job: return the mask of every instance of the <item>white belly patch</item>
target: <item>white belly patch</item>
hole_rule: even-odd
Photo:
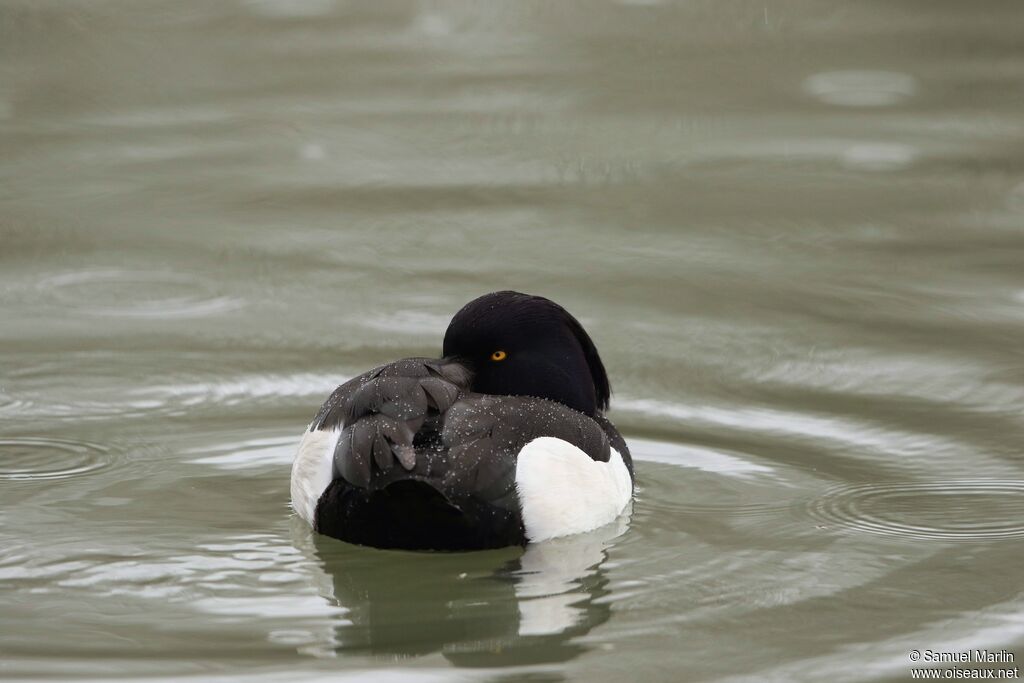
[[[551,437],[540,437],[528,443],[519,453],[516,470],[516,482],[527,539],[533,542],[590,531],[614,521],[624,510],[632,497],[632,481],[620,453],[613,449],[608,463],[595,461],[579,448],[563,440]]]
[[[291,491],[291,503],[294,510],[299,516],[312,526],[318,501],[333,479],[333,456],[340,434],[340,430],[315,431],[306,431],[303,435],[292,467],[290,487]]]

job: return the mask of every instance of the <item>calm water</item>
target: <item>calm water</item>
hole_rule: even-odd
[[[1007,649],[1024,658],[1024,3],[789,1],[510,5],[256,0],[222,2],[34,1],[0,3],[0,678],[446,681],[909,680],[909,650]],[[288,473],[297,436],[336,383],[397,356],[437,353],[449,316],[471,297],[503,287],[548,295],[578,314],[597,341],[613,379],[613,415],[638,458],[638,493],[628,525],[522,550],[444,556],[374,551],[316,537],[288,511]]]

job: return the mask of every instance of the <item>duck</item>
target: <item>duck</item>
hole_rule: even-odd
[[[455,314],[444,333],[441,356],[407,358],[374,368],[343,383],[327,398],[301,437],[291,471],[290,489],[293,512],[317,533],[354,544],[385,549],[436,551],[465,551],[520,546],[588,532],[612,523],[626,512],[633,498],[635,467],[624,437],[606,416],[611,394],[609,379],[594,342],[578,320],[552,299],[513,291],[497,291],[473,299]]]

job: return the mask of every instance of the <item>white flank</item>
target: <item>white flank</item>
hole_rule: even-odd
[[[621,455],[613,448],[608,463],[594,461],[581,449],[563,440],[551,437],[540,437],[527,444],[519,453],[516,471],[516,481],[527,539],[533,542],[589,531],[613,522],[624,510],[632,497],[632,482]]]
[[[337,430],[322,431],[318,430],[310,431],[306,430],[300,442],[291,473],[291,500],[294,511],[310,525],[314,525],[315,510],[320,497],[332,481],[333,475],[333,456],[341,431]]]

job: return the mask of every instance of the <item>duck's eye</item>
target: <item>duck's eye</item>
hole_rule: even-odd
[[[503,350],[497,350],[492,353],[490,357],[491,360],[497,362],[504,361],[507,357],[507,353]]]

